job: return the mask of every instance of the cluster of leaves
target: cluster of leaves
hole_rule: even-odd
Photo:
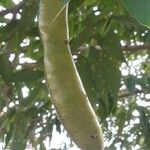
[[[150,87],[150,67],[149,52],[150,34],[149,29],[143,26],[134,19],[126,10],[122,1],[114,0],[77,0],[75,1],[71,0],[69,7],[69,14],[70,44],[72,54],[86,91],[90,100],[103,128],[105,139],[106,149],[149,149],[150,127],[149,113],[150,107],[149,95]],[[4,148],[23,150],[29,143],[34,147],[40,145],[40,149],[46,149],[43,142],[47,136],[51,140],[54,124],[58,132],[63,132],[50,99],[47,89],[44,75],[43,56],[43,48],[40,37],[38,26],[38,14],[39,0],[24,0],[16,5],[10,0],[0,0],[0,6],[5,9],[0,12],[0,102],[0,139],[4,145]],[[130,6],[127,0],[126,0],[125,5],[131,12],[135,12]]]

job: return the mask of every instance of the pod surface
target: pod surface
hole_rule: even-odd
[[[58,115],[62,123],[65,127],[70,136],[77,145],[83,150],[104,150],[103,142],[102,131],[93,109],[89,101],[84,89],[80,78],[72,58],[68,43],[66,42],[69,38],[68,34],[67,15],[67,5],[63,9],[64,4],[64,0],[41,0],[40,4],[39,19],[39,26],[42,38],[45,51],[44,52],[44,60],[48,87],[50,92],[53,103],[56,109]]]

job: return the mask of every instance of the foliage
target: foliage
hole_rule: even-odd
[[[149,53],[150,45],[150,33],[149,29],[145,27],[135,20],[126,10],[122,1],[114,0],[77,0],[75,1],[71,0],[69,8],[70,45],[74,59],[86,91],[96,113],[102,125],[105,138],[106,149],[141,149],[145,150],[150,148],[149,142],[150,124],[150,93],[150,57]],[[54,108],[50,100],[50,96],[47,90],[44,74],[43,57],[43,46],[40,38],[38,26],[38,12],[39,0],[25,0],[16,5],[10,0],[1,0],[0,5],[7,10],[0,11],[0,92],[0,140],[4,143],[4,147],[11,149],[25,149],[26,145],[32,144],[33,147],[40,145],[40,149],[45,149],[43,142],[47,137],[52,138],[52,132],[55,126],[59,133],[64,132],[62,127],[58,119]],[[134,15],[147,16],[141,11],[136,13],[129,10]],[[65,145],[63,149],[67,149],[72,143]],[[148,17],[146,17],[147,22],[150,22]]]
[[[129,11],[133,14],[133,16],[143,24],[150,28],[150,21],[149,16],[150,18],[149,10],[150,6],[150,2],[145,0],[141,1],[140,0],[136,1],[134,0],[130,1],[128,0],[124,0],[125,5]]]

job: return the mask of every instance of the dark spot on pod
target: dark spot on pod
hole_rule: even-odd
[[[91,137],[92,139],[96,139],[98,137],[95,135],[91,135]]]

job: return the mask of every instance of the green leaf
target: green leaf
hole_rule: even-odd
[[[7,0],[8,1],[4,0],[2,0],[0,1],[0,5],[2,5],[4,7],[10,8],[10,7],[14,6],[14,5],[13,1]]]
[[[149,116],[147,115],[149,112],[148,110],[148,113],[147,113],[145,108],[141,106],[140,107],[139,105],[138,110],[140,114],[140,123],[143,130],[144,138],[145,138],[145,142],[148,148],[149,147],[150,149],[150,143],[149,142],[150,136],[149,131],[150,133],[150,129]]]
[[[18,22],[18,20],[14,20],[12,21],[5,26],[4,27],[0,27],[0,40],[1,42],[5,40],[7,40],[13,35],[11,34],[15,35],[13,34],[17,31],[15,31],[18,25],[19,20]],[[14,36],[13,37],[14,39]]]
[[[0,71],[1,69],[0,74],[1,74],[3,79],[5,80],[3,81],[9,82],[12,78],[12,71],[11,64],[8,58],[9,58],[8,54],[6,53],[2,53],[4,54],[0,54]]]
[[[39,145],[40,143],[40,150],[46,150],[46,148],[43,142],[44,141],[40,141]]]
[[[36,81],[36,83],[32,89],[30,90],[28,98],[27,96],[24,101],[21,101],[20,106],[20,107],[24,109],[24,108],[28,109],[34,106],[36,102],[41,102],[41,100],[43,100],[42,102],[44,102],[47,97],[48,93],[47,94],[47,90],[45,86],[46,85],[44,85],[41,83]],[[31,83],[32,85],[33,87],[33,83]]]
[[[42,71],[38,71],[37,69],[37,71],[29,70],[21,70],[23,71],[19,71],[13,74],[13,79],[15,82],[20,81],[26,81],[24,82],[36,80],[42,78],[44,75]]]
[[[103,38],[100,34],[96,34],[95,37],[98,43],[103,49],[107,49],[108,52],[110,56],[108,56],[115,60],[122,62],[125,61],[124,54],[123,56],[122,48],[120,43],[120,39],[119,39],[118,35],[117,35],[112,31],[108,32]]]
[[[89,42],[91,38],[91,30],[88,28],[84,29],[82,32],[81,31],[77,37],[72,39],[71,41],[71,45],[69,46],[71,46],[71,50],[73,51],[77,50],[80,46],[86,42]]]
[[[15,120],[14,133],[12,141],[10,148],[12,150],[19,150],[17,149],[21,150],[25,149],[26,145],[26,136],[27,132],[26,134],[27,124],[27,120],[25,115],[24,115],[20,112],[18,112],[15,117]]]
[[[12,122],[10,126],[10,130],[6,135],[5,144],[5,148],[6,148],[13,136],[14,130],[14,128],[13,130],[14,126]]]
[[[69,12],[72,12],[84,2],[86,0],[71,0],[69,7]]]
[[[87,58],[80,56],[78,59],[77,65],[79,73],[83,82],[83,84],[87,93],[87,94],[92,101],[93,104],[99,103],[99,111],[98,111],[101,117],[102,118],[107,116],[114,110],[116,103],[116,99],[120,85],[120,80],[121,76],[119,68],[118,62],[113,58],[110,59],[111,55],[108,50],[99,51],[93,47],[91,47],[89,51],[89,54]]]
[[[135,92],[136,88],[135,89],[136,81],[136,77],[132,75],[129,75],[126,80],[126,85],[129,92],[133,94]]]
[[[116,60],[111,57],[111,54],[107,49],[103,50],[100,52],[94,48],[91,48],[89,54],[89,61],[91,64],[92,69],[93,73],[93,79],[95,82],[96,87],[100,95],[100,99],[102,100],[105,105],[107,109],[107,113],[109,114],[113,109],[115,103],[114,102],[116,101],[114,101],[117,96],[118,90],[120,86],[120,78],[121,76],[118,63]]]
[[[19,25],[19,30],[18,28],[20,39],[20,40],[24,39],[27,35],[29,31],[30,29],[31,31],[31,25],[32,27],[35,23],[34,19],[35,19],[37,13],[38,7],[38,2],[33,0],[27,0],[27,1],[22,9],[21,17],[22,15]]]
[[[125,7],[127,8],[127,9],[133,16],[134,17],[141,23],[147,27],[150,28],[150,1],[148,0],[124,0]]]
[[[96,102],[97,98],[97,92],[95,87],[94,82],[92,78],[92,72],[90,68],[90,65],[86,57],[85,57],[81,55],[80,55],[77,61],[76,65],[80,75],[82,81],[86,92],[90,101],[92,104],[93,106]]]

